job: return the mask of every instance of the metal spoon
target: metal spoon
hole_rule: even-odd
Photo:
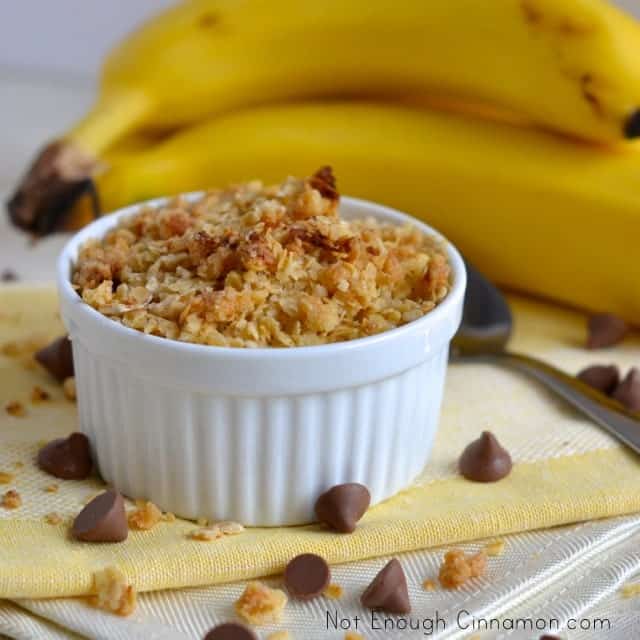
[[[531,376],[583,413],[635,451],[640,454],[640,414],[628,411],[619,403],[573,377],[546,363],[528,356],[510,352],[506,349],[512,330],[513,322],[512,315],[506,300],[499,290],[483,277],[480,273],[467,263],[468,281],[461,327],[452,342],[452,359],[459,361],[483,361],[516,369]]]

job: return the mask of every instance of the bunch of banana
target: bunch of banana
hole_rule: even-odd
[[[305,174],[322,164],[333,164],[344,193],[381,201],[425,219],[446,233],[486,274],[506,285],[585,307],[615,310],[632,320],[640,321],[640,263],[632,257],[640,232],[640,150],[626,140],[640,136],[640,25],[604,0],[314,0],[189,0],[158,16],[127,39],[106,60],[97,104],[83,120],[39,155],[8,205],[15,224],[42,234],[59,227],[72,216],[82,221],[78,200],[88,188],[96,191],[104,212],[143,198],[255,178],[279,181],[285,174]]]

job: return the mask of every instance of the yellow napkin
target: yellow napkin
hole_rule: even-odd
[[[289,559],[302,551],[315,552],[336,563],[577,521],[640,511],[640,459],[528,379],[500,368],[483,365],[458,365],[450,367],[440,429],[432,459],[412,487],[368,512],[353,535],[335,534],[316,526],[248,530],[240,535],[203,543],[186,538],[194,523],[182,521],[160,523],[148,531],[133,531],[122,544],[87,544],[69,539],[67,527],[88,496],[101,489],[101,481],[59,481],[38,470],[33,463],[40,441],[77,429],[75,405],[65,399],[60,387],[28,357],[34,346],[62,333],[52,289],[9,287],[0,290],[0,408],[13,401],[22,402],[27,413],[22,418],[0,411],[0,470],[15,476],[0,491],[15,489],[21,494],[23,505],[15,510],[0,509],[0,598],[67,596],[90,592],[93,572],[108,565],[118,565],[140,591],[226,582],[280,572]],[[640,343],[630,338],[623,346],[606,352],[587,352],[580,346],[584,340],[584,318],[576,313],[512,297],[517,320],[514,348],[534,353],[572,372],[595,360],[619,363],[623,368],[640,363]],[[511,452],[516,464],[509,478],[494,484],[473,484],[456,475],[456,459],[463,447],[489,427]],[[30,397],[35,384],[50,392],[51,399],[35,404]],[[65,520],[60,526],[45,523],[45,516],[53,511]],[[57,493],[46,490],[53,482],[59,486]]]

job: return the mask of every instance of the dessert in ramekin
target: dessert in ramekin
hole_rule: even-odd
[[[246,525],[269,526],[312,522],[314,500],[327,488],[346,481],[366,484],[375,504],[408,485],[427,461],[438,422],[449,344],[460,322],[465,284],[464,264],[457,251],[428,226],[392,209],[350,198],[338,199],[330,174],[321,172],[306,181],[291,180],[270,189],[256,183],[212,194],[194,194],[132,206],[94,222],[71,239],[58,261],[58,278],[62,315],[73,343],[81,430],[90,438],[102,477],[128,496],[149,499],[182,517],[235,520]]]

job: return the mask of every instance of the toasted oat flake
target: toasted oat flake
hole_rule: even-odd
[[[102,239],[90,241],[82,247],[73,274],[73,283],[85,302],[116,322],[145,333],[193,343],[235,347],[288,347],[339,342],[380,333],[421,317],[442,301],[450,288],[450,270],[443,242],[427,236],[411,225],[400,226],[369,220],[344,220],[340,215],[335,180],[329,168],[324,168],[308,179],[289,178],[279,185],[265,187],[259,181],[210,192],[193,203],[179,197],[159,208],[147,207],[121,222]]]
[[[94,595],[89,598],[89,603],[93,606],[116,614],[122,616],[128,616],[135,610],[136,606],[137,597],[135,589],[132,585],[128,584],[125,575],[116,567],[110,566],[93,574],[93,585]]]
[[[340,585],[334,583],[330,583],[324,592],[324,595],[331,599],[338,599],[342,597],[344,590]]]
[[[24,406],[21,402],[17,401],[11,401],[5,405],[5,409],[8,414],[15,417],[22,417],[26,416],[26,410]]]
[[[15,475],[8,472],[0,471],[0,484],[10,484],[13,480],[15,476]]]
[[[437,584],[435,580],[431,579],[425,579],[422,584],[423,589],[426,591],[435,591],[437,586]]]
[[[447,552],[444,557],[439,573],[439,579],[442,586],[447,589],[455,589],[459,587],[471,578],[482,576],[485,572],[487,556],[485,552],[481,551],[472,555],[468,555],[459,549],[454,549]]]
[[[136,510],[128,514],[128,521],[130,528],[140,530],[149,530],[162,520],[162,512],[153,502],[147,501],[143,501],[141,502],[137,502],[137,506]]]
[[[271,623],[277,623],[280,619],[287,602],[287,595],[281,590],[271,588],[259,581],[253,581],[248,583],[240,598],[235,602],[234,607],[237,614],[250,624],[255,625],[259,625]]]
[[[224,535],[222,531],[219,527],[215,526],[209,527],[204,527],[190,531],[187,535],[188,538],[193,540],[209,542],[223,537]]]
[[[75,377],[67,377],[63,382],[63,391],[65,398],[72,402],[75,402],[77,398],[76,384]]]
[[[63,519],[58,513],[52,512],[53,513],[46,514],[44,518],[47,523],[51,525],[58,525],[62,523]]]
[[[54,483],[47,485],[44,489],[45,492],[51,493],[55,493],[59,491],[59,485]]]
[[[31,399],[32,403],[36,404],[48,401],[50,398],[50,394],[45,390],[41,387],[37,385],[33,387],[31,394]]]
[[[500,556],[504,553],[505,545],[505,541],[501,539],[498,539],[486,545],[484,550],[487,556],[493,557]]]
[[[19,508],[22,504],[22,499],[19,493],[15,490],[11,489],[4,493],[0,502],[0,506],[4,507],[6,509],[14,509]]]
[[[631,583],[624,585],[621,589],[622,596],[625,598],[629,598],[637,596],[640,596],[640,582],[635,583]]]

